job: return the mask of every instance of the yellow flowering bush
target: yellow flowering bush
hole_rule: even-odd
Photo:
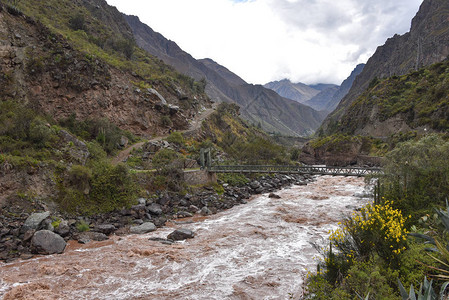
[[[330,238],[331,243],[349,260],[359,257],[368,259],[371,254],[376,253],[388,262],[394,261],[398,255],[406,249],[406,238],[408,232],[405,227],[406,219],[398,209],[393,209],[393,201],[386,201],[382,204],[369,204],[364,207],[358,212],[354,212],[353,215],[342,223],[340,228],[332,232]]]

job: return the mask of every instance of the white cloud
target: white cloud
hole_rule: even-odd
[[[107,0],[108,3],[115,6],[124,13],[138,15],[143,22],[173,41],[196,58],[210,57],[251,83],[263,83],[284,78],[307,83],[325,82],[338,84],[348,76],[357,63],[365,62],[372,55],[376,48],[396,33],[402,34],[409,30],[411,19],[415,15],[422,0],[269,0],[126,0]]]

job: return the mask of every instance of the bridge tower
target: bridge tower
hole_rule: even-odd
[[[211,150],[210,148],[204,149],[206,148],[201,148],[200,151],[200,165],[201,169],[205,169],[205,168],[209,169],[211,166]]]

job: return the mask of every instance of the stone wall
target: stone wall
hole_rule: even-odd
[[[190,185],[194,185],[212,183],[216,183],[217,181],[217,177],[215,173],[211,173],[205,170],[191,170],[189,171],[184,171],[184,179],[186,183]]]

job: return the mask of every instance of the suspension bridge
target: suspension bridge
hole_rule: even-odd
[[[211,162],[210,151],[202,150],[200,157],[201,167],[211,173],[267,173],[290,174],[328,175],[337,176],[355,176],[359,177],[364,176],[377,176],[383,173],[381,168],[371,167],[347,167],[325,166],[308,166],[286,165],[212,165]]]

